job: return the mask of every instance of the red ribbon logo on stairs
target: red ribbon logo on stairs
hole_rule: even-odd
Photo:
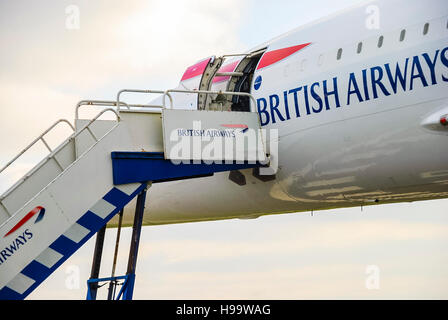
[[[242,131],[240,132],[245,133],[248,129],[248,125],[244,124],[221,124],[222,127],[237,129],[242,129]]]
[[[45,212],[45,208],[41,207],[42,206],[37,206],[28,213],[7,233],[3,236],[6,237],[11,234],[17,230],[34,216],[37,214],[37,217],[34,223],[38,223],[39,222],[43,219]]]

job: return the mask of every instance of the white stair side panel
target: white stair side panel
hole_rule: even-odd
[[[24,204],[30,200],[41,190],[56,177],[63,171],[59,168],[54,160],[49,160],[36,172],[23,182],[19,185],[8,195],[5,198],[2,202],[11,214],[15,214]]]
[[[44,163],[40,168],[8,194],[2,202],[9,212],[11,216],[24,205],[28,201],[47,185],[58,175],[62,172],[62,171],[54,159],[45,159],[39,164]],[[59,162],[63,167],[74,161],[74,141],[71,141],[59,151],[57,155]]]
[[[128,126],[136,151],[157,152],[163,152],[163,142],[162,123],[162,119],[160,111],[129,111],[124,108],[120,115],[123,123],[124,121]]]
[[[57,152],[56,152],[55,156],[54,156],[57,161],[62,167],[64,169],[68,167],[76,159],[75,154],[75,144],[71,140],[66,146]]]
[[[6,221],[9,217],[10,215],[2,205],[0,203],[0,225],[1,223],[1,222]]]
[[[209,161],[220,160],[266,161],[266,155],[260,128],[260,122],[259,115],[254,112],[242,112],[200,111],[173,109],[163,109],[163,116],[164,153],[165,159],[178,160],[205,160]],[[201,140],[201,136],[195,137],[189,136],[185,130],[201,130],[200,133],[206,140]],[[179,155],[179,143],[183,140],[188,143]],[[195,139],[200,143],[195,144]]]
[[[55,200],[48,192],[44,190],[35,198],[0,227],[0,244],[2,261],[0,265],[0,289],[8,283],[26,266],[39,255],[66,230],[72,225],[65,216]],[[38,214],[30,216],[30,211],[39,206],[45,208],[45,212],[42,219],[37,221]],[[9,231],[19,224],[25,217],[31,217],[15,231],[8,235]]]
[[[88,130],[84,130],[83,132],[79,134],[76,138],[75,144],[76,152],[77,158],[90,147],[95,143],[95,139]],[[116,123],[116,121],[106,120],[97,120],[93,123],[88,126],[98,140],[107,133]],[[89,119],[77,119],[75,123],[77,131],[81,130],[85,126],[92,120]]]
[[[58,203],[67,219],[74,223],[89,210],[106,194],[115,186],[113,184],[111,151],[134,151],[132,148],[132,142],[128,133],[126,124],[121,122],[118,126],[82,157],[76,160],[72,166],[61,175],[58,179],[48,186],[48,190],[56,200],[58,198]]]

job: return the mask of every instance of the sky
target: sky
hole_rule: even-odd
[[[4,164],[52,123],[62,117],[73,121],[75,104],[82,99],[113,99],[121,88],[160,89],[175,87],[186,67],[207,56],[242,52],[294,28],[364,1],[353,0],[273,1],[238,0],[216,1],[197,0],[183,1],[120,1],[116,0],[76,1],[50,1],[0,0],[0,124],[0,167]],[[134,295],[135,299],[448,299],[448,229],[447,200],[438,200],[322,211],[314,214],[304,213],[268,216],[253,220],[234,220],[148,227],[143,228],[137,268],[137,280]],[[91,266],[94,243],[93,238],[30,295],[28,299],[84,299]],[[32,148],[10,171],[0,177],[0,193],[44,156],[44,147]],[[116,229],[107,229],[101,277],[110,275]],[[122,232],[117,274],[125,274],[131,229],[126,227]],[[53,147],[69,134],[62,128],[48,139]],[[101,288],[98,296],[104,297],[105,288]]]

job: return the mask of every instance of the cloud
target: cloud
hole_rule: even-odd
[[[121,23],[118,33],[125,44],[117,53],[129,57],[133,67],[149,67],[157,76],[173,72],[183,72],[188,65],[183,64],[187,61],[191,64],[200,59],[211,55],[231,52],[242,48],[238,40],[237,32],[241,17],[241,11],[245,8],[239,1],[213,2],[201,0],[177,2],[153,1]]]
[[[92,5],[85,3],[79,6],[80,18],[80,30],[67,30],[62,23],[65,16],[64,6],[55,6],[47,2],[47,7],[53,8],[49,12],[52,16],[34,16],[34,20],[25,17],[29,22],[26,27],[14,33],[3,30],[0,34],[7,43],[18,42],[17,48],[11,46],[10,51],[1,54],[10,62],[3,70],[2,77],[10,81],[46,83],[57,88],[82,91],[114,84],[118,85],[145,79],[145,83],[162,83],[168,79],[179,79],[185,69],[199,59],[215,54],[221,54],[243,49],[238,37],[238,28],[245,5],[233,0],[222,2],[212,2],[203,0],[167,2],[160,0],[155,0],[150,2],[134,1],[123,3],[115,2],[113,6],[104,1]],[[34,29],[35,24],[43,23],[43,19],[53,21],[47,28],[41,27]],[[14,12],[20,16],[23,12]]]

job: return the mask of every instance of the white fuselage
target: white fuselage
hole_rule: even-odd
[[[275,180],[264,182],[254,177],[251,170],[242,171],[246,178],[246,183],[243,187],[229,180],[228,173],[220,173],[210,177],[153,185],[148,197],[144,224],[154,224],[255,217],[265,214],[306,211],[374,204],[444,198],[448,197],[448,129],[436,121],[448,112],[448,5],[445,0],[421,1],[417,0],[395,1],[384,0],[368,3],[290,32],[254,49],[267,47],[266,53],[307,43],[311,44],[280,61],[254,71],[253,80],[260,76],[261,84],[256,91],[252,82],[251,93],[255,97],[263,129],[278,129],[278,170]]]

